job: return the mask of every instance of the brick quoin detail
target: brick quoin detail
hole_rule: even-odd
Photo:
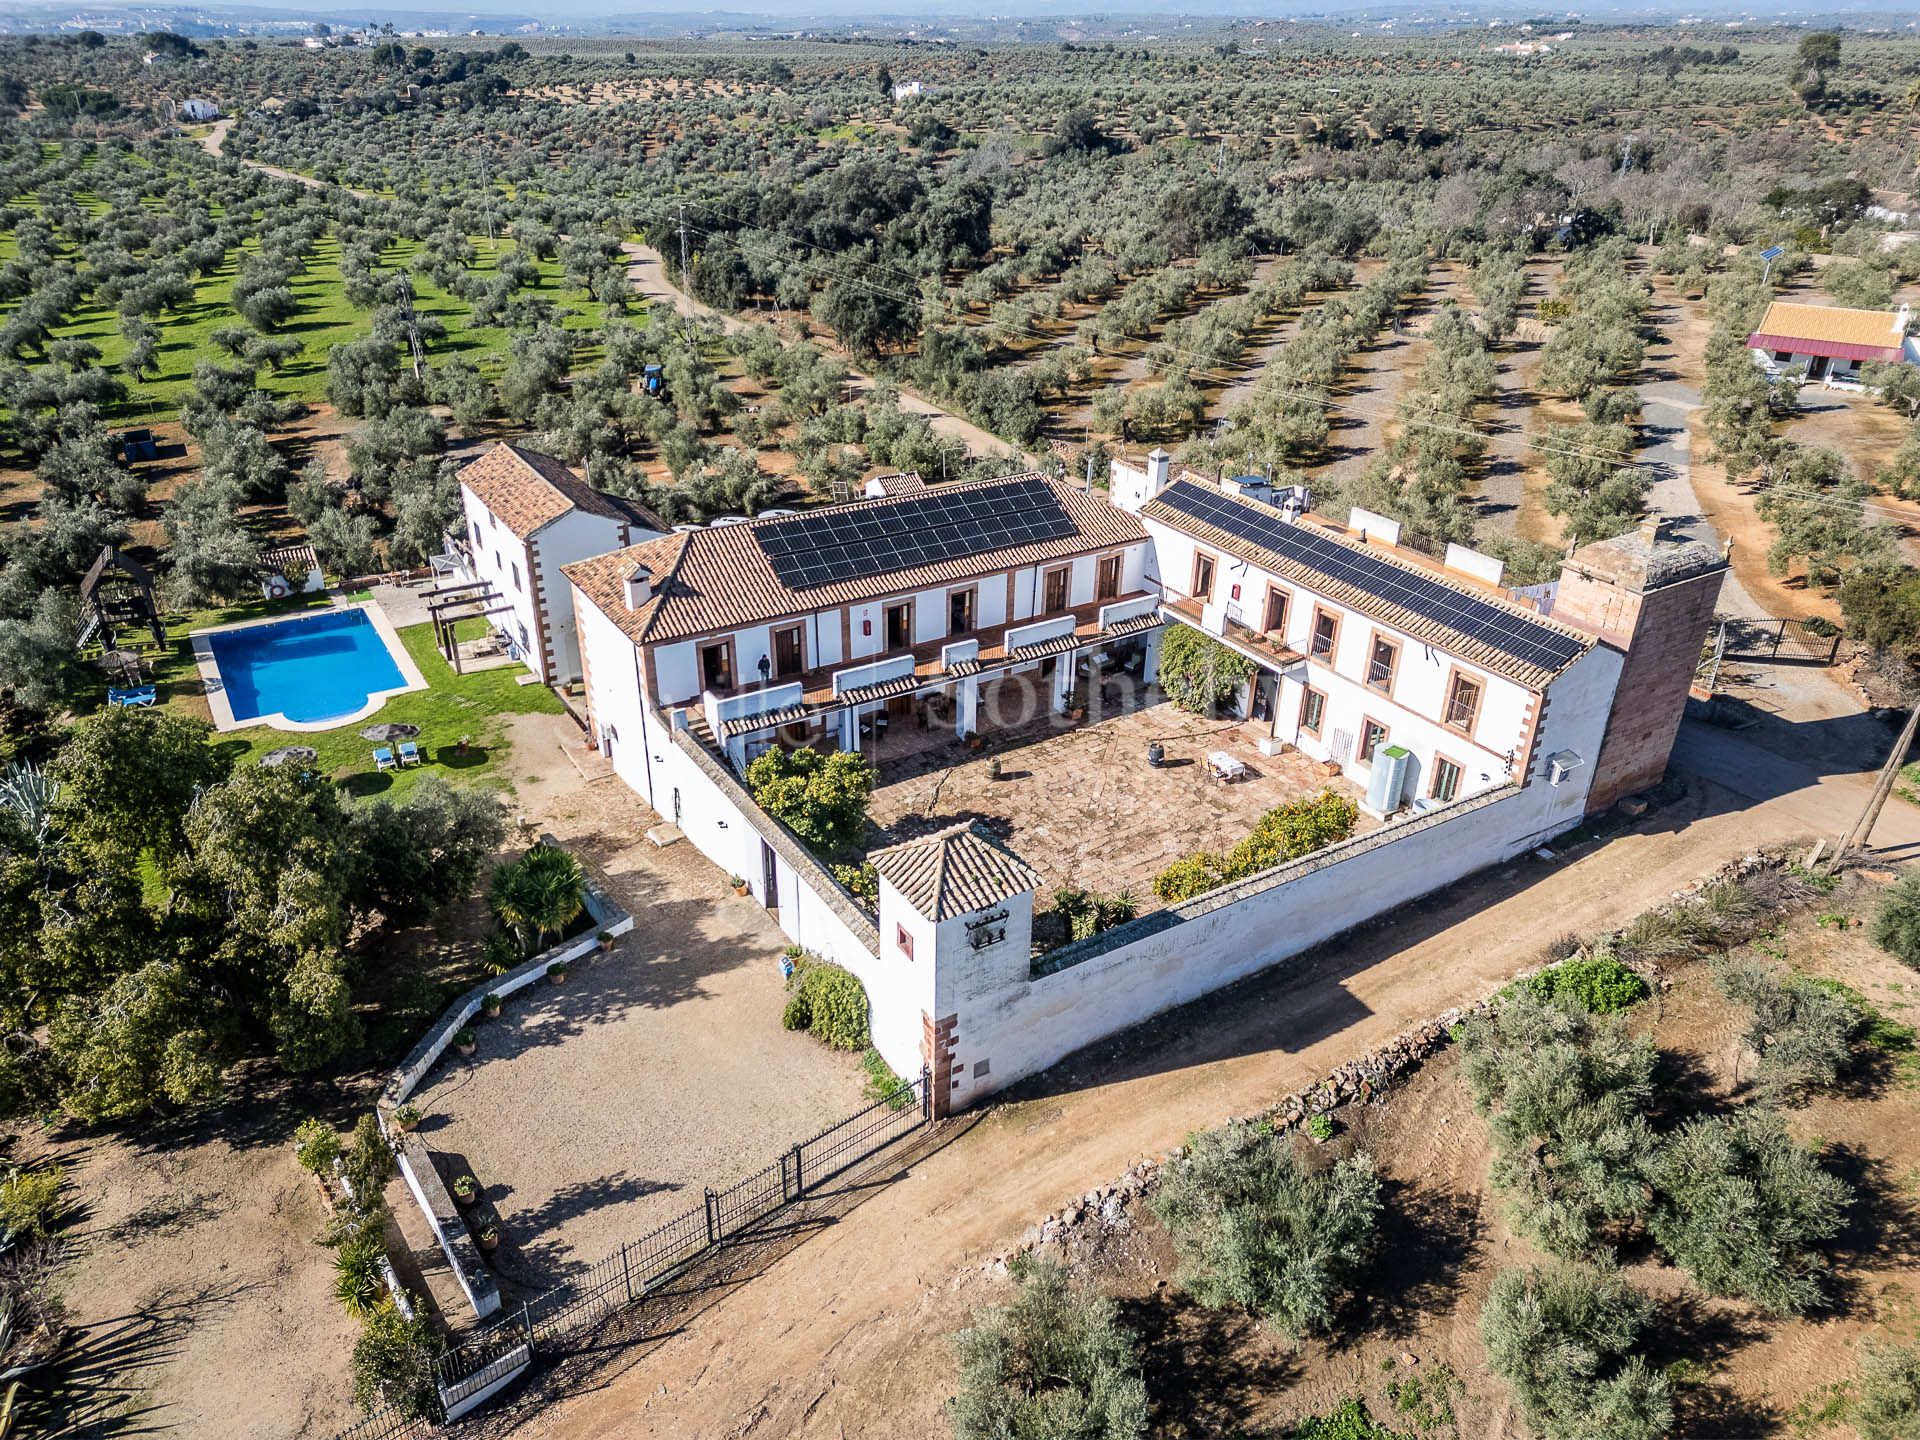
[[[955,1081],[955,1033],[958,1015],[951,1015],[937,1022],[924,1011],[922,1055],[929,1069],[929,1096],[934,1118],[943,1118],[951,1113],[951,1094]]]

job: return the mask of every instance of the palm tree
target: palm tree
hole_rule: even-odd
[[[545,844],[537,845],[521,858],[500,866],[495,872],[489,889],[489,905],[497,919],[516,933],[526,954],[534,953],[546,936],[559,934],[578,917],[584,906],[585,877],[579,862],[570,852]]]

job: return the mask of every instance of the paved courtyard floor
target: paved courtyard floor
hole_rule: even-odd
[[[859,1109],[861,1078],[855,1059],[780,1027],[784,990],[778,964],[786,939],[754,900],[732,896],[721,873],[684,841],[661,851],[643,838],[657,817],[616,780],[582,784],[575,777],[546,794],[520,788],[550,830],[601,869],[636,923],[613,951],[578,964],[565,986],[537,985],[509,998],[501,1018],[479,1022],[476,1055],[444,1059],[415,1094],[428,1148],[475,1173],[500,1215],[507,1238],[495,1265],[508,1292],[542,1288],[584,1268],[701,1201],[703,1186],[722,1187],[774,1160],[781,1150]]]
[[[923,758],[895,780],[883,759],[870,814],[889,844],[968,819],[979,819],[1043,877],[1046,890],[1074,884],[1105,895],[1128,889],[1142,912],[1157,908],[1151,881],[1168,863],[1196,849],[1225,849],[1246,836],[1267,809],[1328,787],[1361,799],[1358,789],[1299,753],[1265,756],[1258,751],[1258,725],[1193,716],[1165,701],[1087,724],[1036,722],[1025,736],[998,737],[983,753],[950,747],[948,764],[929,768]],[[1246,778],[1229,784],[1213,779],[1205,762],[1212,751],[1227,751],[1246,765]],[[1166,762],[1158,769],[1147,765],[1147,746],[1156,740],[1165,747]],[[990,760],[999,759],[1002,778],[992,778]],[[1363,814],[1355,833],[1377,825]]]

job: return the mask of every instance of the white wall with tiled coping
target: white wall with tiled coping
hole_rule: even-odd
[[[392,622],[381,607],[370,602],[336,602],[328,611],[317,608],[274,615],[196,631],[189,634],[215,731],[226,732],[261,725],[284,731],[306,733],[332,730],[370,717],[395,695],[427,689],[428,683],[401,641]],[[365,613],[394,661],[405,684],[370,693],[365,704],[353,712],[313,722],[289,720],[283,713],[236,720],[211,642],[213,636],[296,621],[341,610],[356,610]]]

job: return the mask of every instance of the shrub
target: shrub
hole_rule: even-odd
[[[64,1182],[64,1168],[57,1163],[34,1170],[14,1168],[0,1184],[0,1229],[14,1239],[46,1239],[68,1211],[68,1204],[60,1193]]]
[[[1357,1153],[1318,1173],[1306,1169],[1289,1138],[1249,1126],[1232,1126],[1195,1136],[1185,1157],[1166,1168],[1151,1206],[1171,1233],[1181,1265],[1178,1282],[1206,1307],[1240,1308],[1260,1315],[1278,1330],[1294,1338],[1328,1329],[1341,1299],[1372,1253],[1381,1207],[1381,1184],[1370,1156]]]
[[[1190,625],[1170,625],[1163,634],[1157,680],[1164,693],[1182,710],[1203,715],[1236,693],[1251,678],[1254,667],[1249,659]]]
[[[352,1350],[351,1371],[356,1399],[369,1413],[384,1402],[408,1417],[427,1417],[434,1414],[438,1399],[434,1364],[443,1346],[423,1313],[410,1320],[401,1315],[392,1297],[378,1302],[367,1316],[363,1331]]]
[[[488,902],[496,918],[518,936],[523,955],[533,955],[548,936],[558,936],[583,912],[586,876],[577,858],[567,851],[549,844],[537,844],[517,859],[499,865],[489,885]]]
[[[351,1140],[343,1155],[343,1174],[356,1208],[365,1212],[383,1205],[382,1195],[395,1167],[393,1152],[372,1115],[367,1113],[357,1123]]]
[[[1307,1121],[1305,1128],[1308,1135],[1316,1141],[1326,1141],[1332,1138],[1335,1128],[1332,1118],[1325,1114],[1316,1114]]]
[[[1062,1269],[1044,1262],[1025,1265],[1018,1295],[1009,1305],[984,1310],[954,1340],[960,1368],[959,1392],[949,1404],[948,1415],[956,1440],[1003,1440],[1012,1436],[1039,1440],[1132,1440],[1146,1433],[1147,1396],[1134,1343],[1108,1299],[1070,1286]]]
[[[1336,1409],[1324,1415],[1305,1417],[1296,1424],[1292,1432],[1293,1440],[1399,1440],[1397,1433],[1374,1420],[1364,1402],[1356,1397],[1350,1397]]]
[[[377,1220],[358,1229],[343,1240],[336,1250],[334,1293],[349,1313],[357,1318],[365,1318],[373,1314],[385,1297],[384,1279],[379,1265],[385,1253],[382,1221]]]
[[[843,751],[827,755],[805,748],[792,751],[771,750],[754,759],[745,773],[755,802],[770,815],[781,821],[811,848],[829,855],[848,851],[858,844],[864,828],[868,801],[875,784],[875,772],[864,754]]]
[[[1533,976],[1526,982],[1527,990],[1544,1000],[1566,999],[1595,1014],[1612,1014],[1628,1009],[1648,994],[1648,987],[1640,976],[1609,955],[1601,955],[1585,959],[1569,960]]]
[[[295,1132],[296,1159],[302,1167],[316,1174],[322,1174],[331,1169],[333,1161],[341,1155],[343,1147],[336,1131],[316,1116],[302,1122]]]
[[[895,1074],[876,1048],[869,1045],[860,1057],[863,1075],[862,1090],[863,1098],[876,1103],[884,1101],[894,1110],[904,1109],[913,1099],[908,1083]]]
[[[788,982],[788,996],[782,1015],[782,1025],[789,1030],[805,1030],[831,1048],[849,1051],[863,1051],[870,1042],[868,1001],[862,984],[852,973],[836,965],[810,957],[798,961]]]
[[[1756,1086],[1761,1095],[1774,1103],[1798,1103],[1815,1091],[1832,1087],[1854,1059],[1855,1042],[1866,1017],[1846,995],[1791,972],[1781,973],[1760,961],[1731,960],[1715,965],[1715,976],[1725,996],[1752,1008],[1752,1020],[1743,1039],[1759,1057]]]
[[[879,891],[877,871],[873,863],[864,861],[857,864],[835,864],[832,868],[835,879],[858,900],[871,909],[877,906]]]
[[[1861,1367],[1857,1398],[1851,1414],[1861,1440],[1911,1440],[1920,1433],[1920,1345],[1869,1344]]]
[[[1511,1198],[1514,1222],[1552,1253],[1574,1259],[1600,1253],[1609,1224],[1642,1216],[1647,1203],[1641,1175],[1652,1153],[1653,1136],[1641,1111],[1651,1096],[1656,1053],[1650,1039],[1631,1035],[1619,1019],[1593,1015],[1567,1001],[1546,1001],[1524,990],[1509,995],[1496,1012],[1475,1017],[1463,1030],[1466,1077],[1478,1109],[1491,1115],[1491,1132],[1496,1150],[1492,1178]]]
[[[1492,1370],[1512,1386],[1529,1419],[1547,1440],[1651,1440],[1666,1433],[1672,1422],[1671,1383],[1630,1352],[1639,1338],[1652,1305],[1614,1272],[1580,1264],[1563,1264],[1543,1269],[1507,1270],[1495,1278],[1480,1324]]]
[[[1911,968],[1920,969],[1920,870],[1903,876],[1887,890],[1871,922],[1869,933],[1874,943]]]
[[[1223,854],[1201,851],[1174,862],[1157,874],[1152,885],[1157,896],[1166,903],[1175,903],[1303,856],[1348,837],[1359,814],[1354,800],[1327,789],[1317,795],[1288,802],[1266,812],[1247,837]]]
[[[1649,1173],[1657,1199],[1648,1226],[1660,1249],[1711,1293],[1747,1298],[1776,1314],[1802,1314],[1819,1303],[1825,1261],[1808,1247],[1837,1233],[1852,1194],[1849,1185],[1822,1169],[1812,1152],[1795,1144],[1774,1112],[1750,1107],[1729,1117],[1700,1117],[1688,1122],[1664,1142]]]

